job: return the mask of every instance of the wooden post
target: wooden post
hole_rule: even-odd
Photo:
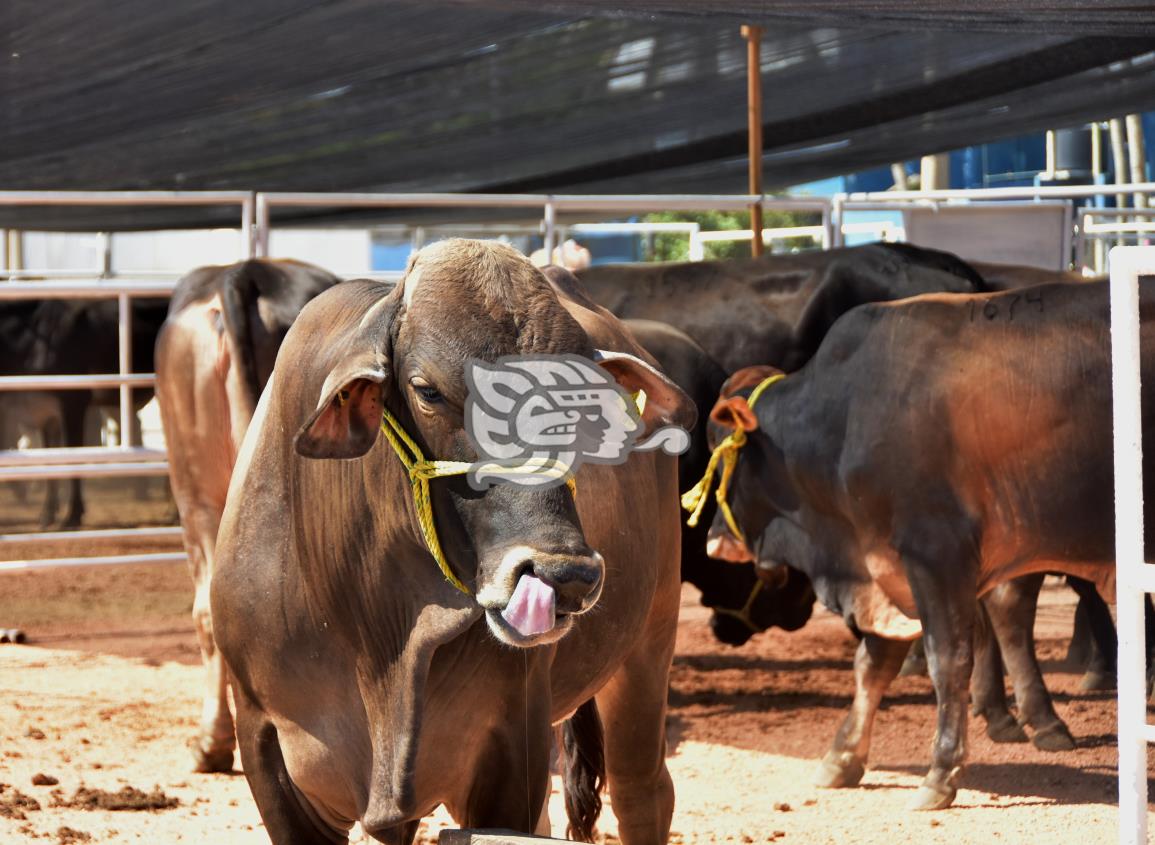
[[[763,149],[760,51],[762,27],[744,25],[741,29],[742,36],[747,40],[748,52],[748,124],[749,194],[761,196],[762,192],[762,155]],[[762,231],[763,227],[763,209],[760,201],[752,205],[750,209],[752,237],[751,246],[753,257],[763,255]]]

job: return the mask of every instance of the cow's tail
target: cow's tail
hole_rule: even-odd
[[[604,739],[602,725],[595,701],[591,698],[579,707],[570,719],[565,722],[562,729],[562,742],[564,762],[564,785],[565,807],[568,819],[567,838],[584,842],[593,842],[596,824],[602,808],[601,791],[605,782]]]
[[[221,297],[225,328],[233,339],[236,363],[254,408],[261,392],[250,320],[250,305],[260,296],[249,261],[242,261],[228,268],[221,287]]]

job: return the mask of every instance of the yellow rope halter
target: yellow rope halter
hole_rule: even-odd
[[[475,465],[471,462],[426,460],[420,448],[388,410],[383,408],[381,429],[404,466],[410,480],[419,526],[427,547],[444,576],[453,586],[466,595],[472,595],[471,591],[452,571],[441,547],[434,520],[434,514],[429,487],[429,479],[467,474]],[[520,466],[505,468],[506,473],[540,474],[542,469],[554,469],[560,476],[569,470],[556,462],[531,460]],[[571,475],[565,481],[571,492],[576,498],[576,482]]]
[[[747,440],[747,432],[739,427],[721,441],[712,453],[703,478],[681,497],[682,508],[692,513],[687,520],[689,527],[696,527],[706,502],[718,464],[722,462],[722,471],[716,494],[717,504],[729,528],[736,538],[745,543],[745,537],[736,522],[727,501],[727,494],[740,450]],[[784,378],[785,374],[775,374],[761,381],[751,393],[747,403],[752,408],[765,389]]]

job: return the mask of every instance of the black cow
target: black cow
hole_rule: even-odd
[[[729,490],[733,515],[748,544],[715,518],[710,540],[717,552],[756,553],[759,567],[794,566],[809,575],[821,600],[863,636],[855,661],[857,689],[854,704],[819,772],[820,785],[856,785],[863,775],[874,714],[913,637],[924,631],[939,711],[932,766],[914,802],[919,810],[946,807],[953,801],[965,753],[968,684],[973,658],[976,598],[1011,579],[1034,572],[1062,571],[1092,580],[1109,596],[1114,576],[1109,310],[1105,284],[1041,286],[987,296],[930,295],[899,303],[873,304],[854,309],[833,327],[815,357],[803,370],[767,388],[751,409],[746,390],[719,402],[712,414],[711,437],[744,431]],[[1155,287],[1142,286],[1144,366],[1155,364]],[[1149,428],[1155,388],[1148,379],[1142,394]],[[1150,496],[1155,466],[1144,468]]]
[[[695,340],[727,372],[772,361],[787,371],[797,369],[812,356],[831,324],[846,311],[861,303],[892,300],[930,292],[969,292],[989,290],[981,275],[952,254],[906,244],[879,243],[833,250],[739,260],[596,266],[576,272],[589,296],[622,319],[651,319],[675,326]]]
[[[110,374],[118,372],[118,303],[114,300],[79,301],[46,300],[0,303],[0,376]],[[132,303],[132,368],[134,372],[152,372],[155,339],[167,312],[167,301],[142,299]],[[109,391],[83,390],[46,391],[58,399],[63,423],[63,443],[67,446],[83,446],[85,413],[96,396],[109,396]],[[71,479],[68,505],[62,524],[66,528],[79,526],[85,513],[79,479]],[[40,523],[46,527],[56,519],[54,497],[48,496]],[[135,390],[133,398],[139,402],[148,401],[151,390]]]
[[[681,579],[694,585],[701,591],[701,603],[712,609],[711,629],[719,641],[736,646],[744,644],[752,635],[776,626],[791,631],[801,628],[810,619],[815,596],[809,580],[798,570],[783,568],[768,576],[770,583],[765,583],[752,565],[721,565],[706,554],[708,529],[716,506],[711,499],[704,510],[703,518],[693,527],[682,524]],[[695,341],[677,329],[664,323],[647,320],[625,320],[626,324],[640,344],[658,361],[662,368],[695,403],[698,415],[689,450],[679,459],[679,482],[681,491],[688,490],[702,478],[710,458],[706,429],[710,412],[726,379],[726,373]]]
[[[577,272],[584,288],[593,299],[629,322],[640,342],[698,405],[700,422],[691,451],[680,463],[680,477],[685,491],[703,476],[709,456],[704,437],[704,416],[713,405],[725,374],[748,365],[772,360],[789,370],[802,365],[814,352],[829,326],[845,311],[864,302],[891,300],[927,292],[986,290],[982,277],[952,254],[903,244],[873,244],[864,246],[795,255],[775,255],[749,260],[596,266]],[[714,610],[710,626],[721,641],[736,646],[775,624],[793,631],[810,617],[814,591],[800,573],[783,571],[773,577],[778,597],[772,599],[752,567],[720,567],[709,563],[704,551],[704,533],[715,511],[712,500],[704,508],[699,530],[683,529],[683,578],[701,590],[703,604]]]

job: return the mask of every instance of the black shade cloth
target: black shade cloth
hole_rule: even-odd
[[[499,8],[549,12],[568,15],[659,16],[679,20],[696,20],[714,23],[723,20],[766,25],[793,23],[814,26],[861,27],[891,30],[950,30],[972,32],[1016,32],[1024,34],[1111,35],[1131,37],[1155,34],[1155,4],[1107,2],[1099,0],[884,0],[693,0],[501,0],[482,0],[481,5]],[[456,0],[463,5],[479,6],[477,0]]]
[[[0,6],[0,189],[377,191],[736,192],[745,191],[745,46],[735,22],[755,6],[767,28],[762,46],[767,186],[783,186],[1043,128],[1053,128],[1155,107],[1155,17],[1131,26],[1132,37],[1072,35],[1066,26],[1015,27],[1014,20],[1082,21],[1088,33],[1134,21],[1141,7],[1086,3],[1018,4],[1015,15],[998,14],[1001,3],[977,3],[970,30],[949,3],[795,3],[644,3],[604,17],[565,17],[608,11],[597,1],[535,5],[512,2],[455,4],[336,0],[321,3],[298,0],[195,0],[163,5],[150,0],[62,1],[10,0]],[[0,224],[28,228],[136,228],[233,224],[233,210],[205,208],[96,209],[0,208]],[[294,208],[283,219],[344,220],[351,216]],[[840,9],[839,26],[814,25]],[[944,28],[915,29],[926,20]]]

